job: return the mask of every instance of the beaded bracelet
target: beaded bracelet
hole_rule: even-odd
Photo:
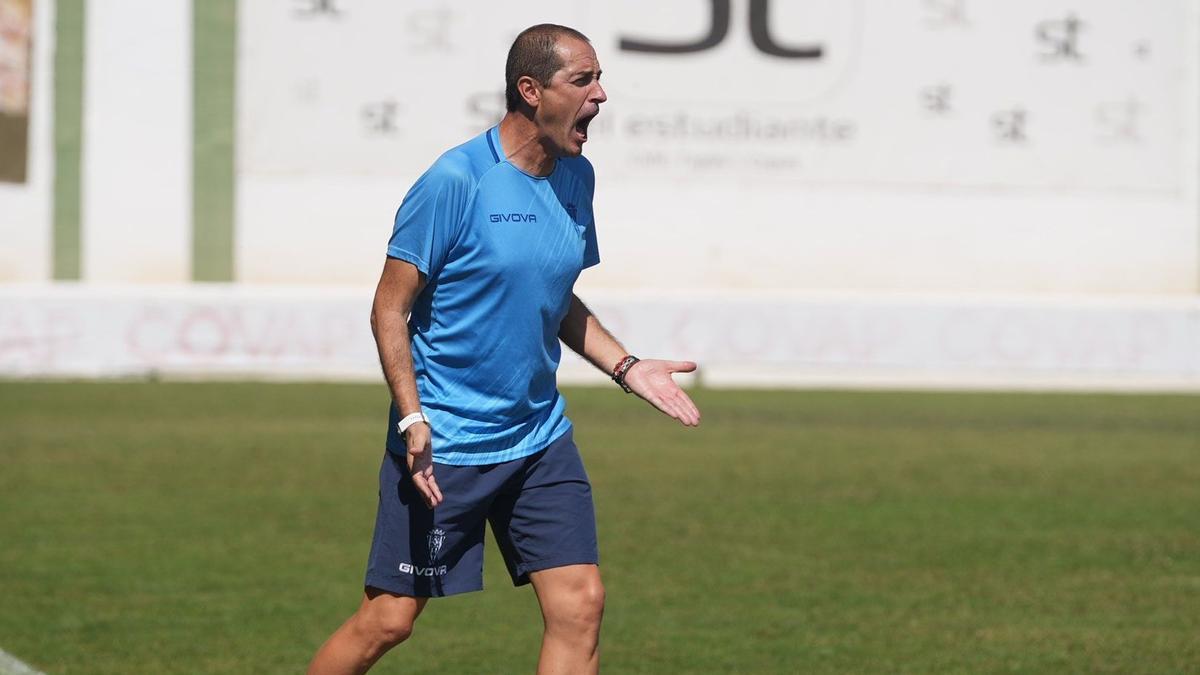
[[[614,369],[611,377],[623,390],[626,393],[631,393],[631,388],[625,383],[625,377],[630,368],[640,360],[636,356],[628,355],[618,362]]]

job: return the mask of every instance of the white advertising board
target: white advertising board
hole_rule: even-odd
[[[499,3],[314,1],[287,3],[249,0],[243,3],[241,169],[254,174],[365,174],[411,178],[443,151],[498,120],[503,111],[503,59],[518,30],[541,21],[556,21],[584,28],[598,50],[609,96],[588,148],[610,179],[665,184],[731,180],[986,187],[1085,188],[1173,193],[1181,189],[1186,82],[1188,4],[1025,0],[1009,2],[896,2],[889,0],[807,0],[800,2],[670,0],[648,3],[633,0]]]
[[[598,288],[910,291],[1195,293],[1200,275],[1200,215],[1197,211],[1197,25],[1200,21],[1196,0],[1066,2],[1062,0],[794,0],[534,1],[465,4],[442,0],[396,3],[341,0],[247,1],[240,3],[238,279],[267,283],[306,282],[311,274],[338,283],[370,283],[377,273],[392,216],[408,186],[440,153],[494,123],[503,113],[503,64],[508,45],[519,30],[542,20],[576,26],[589,35],[599,55],[609,99],[593,126],[586,153],[598,169],[597,218],[605,263],[583,282]]]
[[[631,350],[641,355],[698,361],[703,382],[717,386],[883,386],[902,387],[1200,391],[1200,299],[995,298],[987,301],[957,296],[795,294],[664,297],[597,293],[585,297],[591,307]],[[146,377],[352,379],[382,382],[368,320],[370,291],[213,285],[158,286],[49,285],[0,287],[0,377]],[[564,349],[561,382],[604,382],[606,377]]]

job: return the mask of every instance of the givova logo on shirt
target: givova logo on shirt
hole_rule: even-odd
[[[530,213],[517,213],[495,213],[489,214],[489,219],[491,223],[506,222],[537,222],[536,214]]]

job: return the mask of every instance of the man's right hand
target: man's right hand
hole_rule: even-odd
[[[419,421],[406,429],[406,438],[408,446],[408,464],[414,484],[427,506],[432,509],[442,502],[443,498],[434,476],[431,437],[431,430],[428,424]]]

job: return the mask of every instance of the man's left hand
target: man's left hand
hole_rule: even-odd
[[[697,426],[700,421],[700,414],[696,406],[687,394],[676,384],[672,377],[672,373],[683,373],[696,371],[697,363],[648,359],[639,361],[629,368],[624,378],[627,386],[636,394],[656,407],[656,408],[687,426]]]

